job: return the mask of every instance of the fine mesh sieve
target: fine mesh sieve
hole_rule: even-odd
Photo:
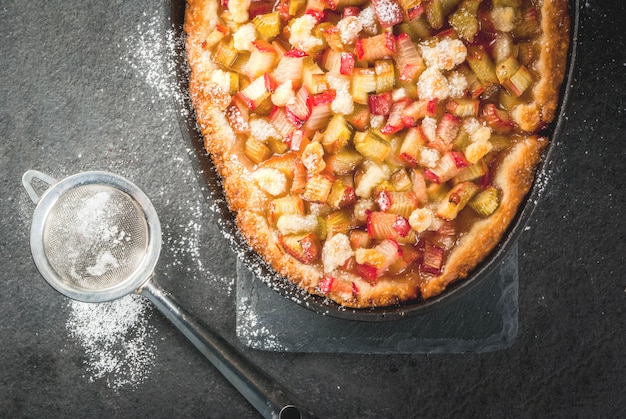
[[[59,198],[47,216],[43,233],[43,246],[46,257],[54,270],[64,282],[73,287],[81,287],[96,291],[114,286],[137,270],[146,252],[149,230],[142,212],[129,195],[116,189],[102,185],[85,185],[72,189]]]
[[[264,417],[290,418],[313,417],[311,413],[303,409],[296,397],[249,361],[224,339],[188,313],[172,296],[161,289],[152,278],[161,247],[161,232],[159,219],[151,202],[139,188],[125,178],[106,172],[87,172],[74,175],[59,182],[47,175],[31,169],[23,175],[23,184],[30,197],[37,205],[33,217],[30,236],[32,254],[37,268],[50,285],[68,297],[85,302],[102,302],[112,300],[134,292],[145,296],[196,346]],[[47,189],[41,196],[37,193],[35,180],[43,182]]]
[[[160,224],[155,210],[148,198],[138,187],[122,177],[106,172],[87,172],[75,175],[58,182],[39,172],[29,171],[23,177],[24,186],[37,206],[34,213],[31,229],[31,248],[36,265],[46,280],[56,289],[68,297],[87,302],[101,302],[115,299],[135,291],[151,277],[159,255],[161,243]],[[39,198],[34,187],[34,179],[38,179],[52,186]]]

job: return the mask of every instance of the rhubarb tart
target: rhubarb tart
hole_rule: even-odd
[[[228,205],[247,244],[279,274],[307,292],[352,308],[381,307],[436,296],[452,283],[467,277],[497,246],[530,189],[548,140],[544,130],[555,117],[566,65],[570,31],[567,0],[188,0],[185,14],[186,52],[190,71],[189,92],[204,144],[220,177]]]

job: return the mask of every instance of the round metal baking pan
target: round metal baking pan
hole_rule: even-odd
[[[272,270],[257,253],[251,250],[237,229],[234,215],[228,208],[222,189],[219,176],[203,146],[203,139],[197,125],[188,92],[188,78],[189,70],[185,59],[183,26],[185,6],[185,0],[170,0],[170,16],[175,38],[176,81],[182,93],[177,99],[179,121],[183,138],[195,152],[195,157],[191,159],[200,184],[207,186],[205,193],[208,205],[213,208],[220,220],[220,227],[230,240],[232,248],[249,268],[270,287],[283,296],[308,309],[320,314],[347,320],[362,321],[389,321],[422,314],[438,308],[459,297],[486,278],[502,262],[516,242],[529,220],[547,185],[550,181],[550,169],[554,163],[555,150],[563,140],[563,132],[572,91],[579,24],[580,0],[569,0],[571,18],[571,39],[568,57],[568,66],[561,89],[559,111],[555,120],[542,134],[548,136],[551,140],[538,169],[533,187],[523,202],[501,241],[486,259],[465,279],[451,284],[442,294],[427,300],[420,299],[386,307],[363,309],[346,308],[324,298],[306,293]]]

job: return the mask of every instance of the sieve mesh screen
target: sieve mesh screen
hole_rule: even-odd
[[[45,221],[43,232],[43,248],[50,265],[65,284],[72,287],[93,290],[100,290],[114,286],[129,278],[139,267],[146,253],[149,236],[148,226],[143,212],[131,196],[120,190],[109,186],[94,184],[77,186],[63,194],[52,207]]]

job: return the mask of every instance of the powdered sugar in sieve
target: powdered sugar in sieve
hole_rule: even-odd
[[[72,285],[88,289],[101,289],[116,285],[119,281],[129,277],[138,267],[146,251],[148,235],[148,227],[143,213],[130,196],[120,190],[104,185],[84,185],[75,188],[62,195],[50,211],[45,223],[43,239],[45,252],[50,265],[64,281]]]

